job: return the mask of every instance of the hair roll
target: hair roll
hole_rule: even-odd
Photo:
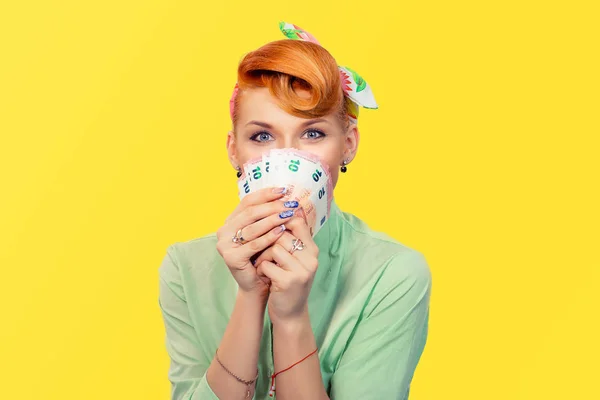
[[[267,87],[272,95],[276,98],[279,106],[288,113],[301,118],[317,118],[335,112],[342,122],[346,121],[349,104],[345,101],[341,83],[339,70],[336,62],[329,52],[320,45],[306,41],[284,39],[268,43],[244,56],[238,67],[238,81],[239,90],[234,102],[233,115],[234,127],[238,119],[239,104],[245,89],[260,87]],[[309,96],[298,94],[297,89],[303,89],[309,92]]]

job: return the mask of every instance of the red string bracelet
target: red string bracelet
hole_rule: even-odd
[[[270,377],[272,378],[271,383],[271,387],[269,391],[269,396],[272,397],[275,392],[275,378],[277,375],[290,369],[296,365],[300,363],[309,357],[313,354],[317,352],[318,348],[312,352],[302,359],[288,367],[276,373],[275,373]]]

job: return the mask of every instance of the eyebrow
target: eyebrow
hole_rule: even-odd
[[[300,125],[301,127],[305,127],[318,123],[322,122],[329,123],[329,121],[325,119],[321,118],[317,118],[319,119],[312,119],[305,122]],[[268,129],[273,129],[273,126],[265,122],[253,120],[247,123],[246,126],[254,124]]]

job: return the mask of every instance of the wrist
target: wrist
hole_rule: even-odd
[[[239,288],[237,295],[237,300],[239,301],[259,304],[265,307],[268,300],[269,294],[268,288],[267,290],[251,290],[249,291]]]
[[[312,330],[307,306],[301,313],[294,316],[291,316],[284,319],[272,319],[273,329],[278,331],[287,336],[301,336]]]

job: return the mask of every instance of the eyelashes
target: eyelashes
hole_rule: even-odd
[[[270,133],[264,130],[254,133],[249,139],[258,143],[264,143],[269,141],[271,140],[256,140],[263,135],[268,135],[272,136]],[[314,133],[318,133],[319,135],[320,136],[310,138],[311,140],[315,140],[320,139],[328,135],[325,134],[325,133],[318,129],[310,129],[306,131],[305,131],[303,135],[304,136],[305,134],[313,132]]]
[[[266,142],[269,140],[257,140],[256,138],[261,136],[262,135],[270,135],[268,132],[264,131],[259,131],[251,136],[250,139],[250,140],[261,143]]]

